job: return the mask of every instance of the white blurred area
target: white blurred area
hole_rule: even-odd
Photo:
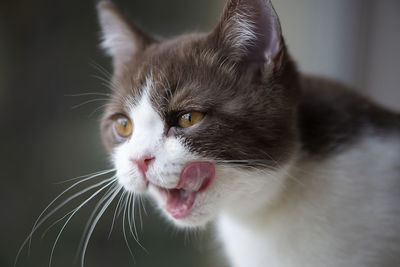
[[[354,87],[365,95],[369,96],[378,102],[399,111],[400,109],[400,0],[277,0],[272,0],[281,20],[283,30],[289,49],[296,60],[301,70],[308,73],[315,73],[334,78]]]

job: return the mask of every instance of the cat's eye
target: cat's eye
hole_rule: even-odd
[[[115,131],[120,137],[125,138],[129,137],[132,133],[133,129],[133,126],[131,120],[126,117],[122,115],[120,115],[115,119],[114,123],[114,127]]]
[[[178,123],[179,127],[183,128],[187,128],[192,126],[198,123],[204,118],[204,114],[200,112],[191,112],[180,116],[178,120]]]

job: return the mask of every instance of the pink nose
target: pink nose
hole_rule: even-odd
[[[155,157],[145,156],[142,157],[138,159],[136,159],[132,158],[131,161],[136,164],[139,170],[142,174],[145,179],[146,175],[145,175],[148,169],[149,164],[155,159]]]

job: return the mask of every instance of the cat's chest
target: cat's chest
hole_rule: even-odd
[[[257,227],[253,228],[246,225],[239,224],[229,217],[221,216],[218,222],[218,228],[220,236],[224,244],[225,251],[231,266],[238,267],[258,266],[277,267],[310,266],[319,266],[319,258],[312,259],[314,252],[322,254],[321,247],[316,247],[316,242],[311,242],[300,244],[302,240],[312,239],[313,233],[302,230],[298,232],[295,231],[296,226],[289,228],[287,222],[283,221],[277,221],[264,228]]]
[[[399,246],[385,233],[400,231],[399,210],[396,205],[388,205],[388,203],[398,203],[400,198],[396,192],[400,183],[400,144],[398,138],[383,140],[379,138],[365,138],[347,150],[326,160],[303,160],[293,168],[290,177],[293,186],[285,191],[283,201],[273,209],[260,207],[258,216],[237,216],[237,214],[227,213],[221,215],[218,222],[218,231],[231,265],[235,267],[254,266],[283,267],[315,266],[385,266],[385,260],[396,255],[400,250]],[[386,244],[393,244],[393,252],[385,249]],[[380,251],[376,256],[367,251]]]
[[[276,251],[270,236],[267,238],[268,235],[257,233],[255,229],[249,229],[242,225],[238,224],[229,217],[221,216],[218,222],[218,229],[220,237],[223,241],[226,254],[231,265],[236,267],[253,266],[264,266],[267,259],[268,261],[268,266],[278,266],[277,255]]]

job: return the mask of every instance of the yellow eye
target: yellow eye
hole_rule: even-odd
[[[133,127],[131,121],[126,117],[121,115],[119,116],[118,116],[114,123],[114,127],[117,133],[120,137],[125,137],[123,138],[129,137],[132,133]]]
[[[204,115],[203,113],[199,112],[191,112],[181,116],[178,121],[178,125],[182,128],[187,128],[192,126],[198,123],[203,119]]]

